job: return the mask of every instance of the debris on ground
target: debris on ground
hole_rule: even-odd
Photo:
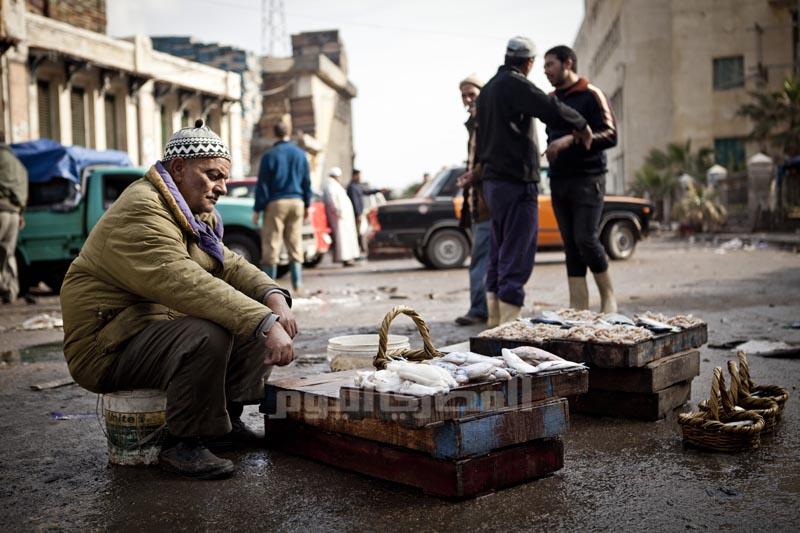
[[[792,345],[780,341],[754,340],[750,340],[733,348],[733,351],[742,351],[749,355],[757,355],[765,357],[784,357],[800,355],[800,346]]]
[[[30,385],[30,388],[35,391],[40,391],[53,389],[73,384],[76,382],[70,377],[66,377],[41,383],[35,384]]]
[[[40,314],[26,320],[22,324],[22,329],[27,330],[39,330],[60,328],[63,327],[63,321],[60,315],[52,315],[46,314]]]
[[[726,350],[731,350],[738,347],[743,344],[747,342],[747,339],[737,339],[716,343],[709,343],[707,347],[713,349]]]

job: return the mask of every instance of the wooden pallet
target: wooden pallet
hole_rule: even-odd
[[[345,419],[349,420],[374,419],[392,422],[407,428],[420,428],[439,422],[498,411],[503,409],[524,407],[548,398],[559,398],[583,393],[588,390],[588,372],[584,369],[517,376],[509,381],[502,380],[471,384],[453,390],[446,394],[422,397],[391,393],[381,393],[355,388],[352,384],[357,371],[338,372],[303,378],[293,378],[267,383],[265,399],[261,406],[261,412],[274,417],[289,417],[306,422],[312,419]]]
[[[637,393],[654,393],[681,382],[689,381],[699,375],[700,365],[700,355],[698,350],[690,350],[655,360],[640,368],[592,368],[589,373],[589,391],[600,390]]]
[[[689,400],[691,392],[691,381],[686,381],[671,386],[654,393],[637,393],[596,390],[592,390],[576,398],[570,398],[570,408],[578,413],[637,419],[651,421],[662,419],[669,413]]]
[[[545,341],[541,343],[508,339],[500,339],[484,337],[471,337],[470,342],[470,351],[491,356],[500,356],[502,348],[515,348],[521,346],[533,346],[541,348],[570,361],[586,363],[593,367],[606,368],[632,368],[641,367],[659,358],[700,347],[707,341],[707,326],[703,324],[677,333],[669,333],[658,335],[648,340],[632,345],[596,343],[557,339]]]
[[[559,439],[537,440],[495,451],[485,455],[455,460],[439,459],[423,452],[400,448],[357,437],[330,432],[289,419],[271,419],[267,418],[267,445],[285,452],[358,473],[418,488],[429,494],[446,498],[462,499],[470,498],[551,474],[563,467],[564,455],[563,442]]]

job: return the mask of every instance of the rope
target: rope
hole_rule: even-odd
[[[387,363],[393,360],[405,359],[415,361],[422,361],[443,355],[433,345],[430,335],[430,331],[427,325],[420,315],[413,309],[409,307],[400,305],[393,308],[390,312],[386,314],[381,324],[379,332],[379,342],[378,351],[373,361],[373,365],[378,369],[384,369]],[[389,330],[392,321],[403,313],[413,320],[419,332],[423,342],[423,348],[406,350],[390,355],[387,354],[387,349]]]

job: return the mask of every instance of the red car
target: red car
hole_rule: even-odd
[[[238,253],[254,264],[258,265],[261,257],[261,228],[253,225],[252,217],[257,177],[249,177],[241,179],[232,179],[226,183],[228,195],[220,199],[216,206],[222,218],[225,228],[223,241],[230,249]],[[304,222],[303,231],[304,265],[309,266],[316,266],[332,246],[331,231],[328,225],[324,204],[317,193],[313,193],[312,200],[309,210],[309,218]],[[279,262],[279,267],[288,265],[289,259],[284,249]],[[279,268],[279,274],[285,273],[286,268]]]

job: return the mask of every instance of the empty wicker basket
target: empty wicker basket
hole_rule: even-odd
[[[726,390],[721,367],[716,367],[714,373],[711,388],[711,394],[707,404],[707,410],[679,415],[678,421],[682,430],[684,442],[702,448],[715,451],[732,452],[758,448],[760,444],[760,435],[764,428],[764,418],[760,415],[751,411],[736,411],[729,391]]]
[[[745,352],[739,351],[737,355],[739,362],[739,376],[741,389],[744,394],[758,398],[763,398],[772,400],[778,405],[778,417],[782,414],[789,396],[788,390],[782,387],[775,385],[755,385],[750,376],[749,366]]]

